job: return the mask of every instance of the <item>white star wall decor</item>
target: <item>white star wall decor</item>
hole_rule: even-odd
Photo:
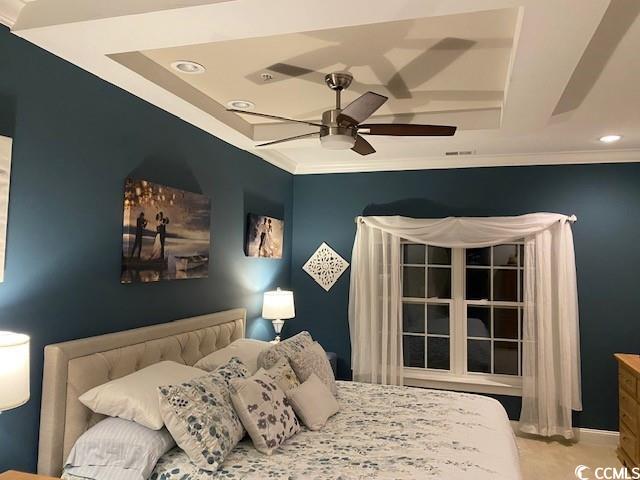
[[[330,289],[349,266],[349,263],[345,260],[329,246],[324,241],[303,266],[303,270],[309,274],[319,285],[327,291],[331,290]]]

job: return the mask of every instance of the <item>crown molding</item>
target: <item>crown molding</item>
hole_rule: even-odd
[[[28,3],[34,0],[0,0],[0,23],[12,29],[16,22],[19,14],[23,7]]]
[[[378,161],[361,157],[348,162],[341,161],[333,163],[322,159],[312,162],[298,163],[293,173],[297,175],[314,174],[349,173],[415,170],[513,166],[591,164],[598,163],[629,163],[640,162],[640,149],[626,149],[624,150],[600,150],[519,154],[474,155],[461,157],[457,156],[449,157],[442,156],[432,157],[387,159]]]
[[[296,174],[296,171],[299,166],[296,161],[290,158],[278,151],[272,150],[267,152],[265,151],[260,151],[256,149],[247,149],[246,151],[279,168],[287,172],[292,174]]]

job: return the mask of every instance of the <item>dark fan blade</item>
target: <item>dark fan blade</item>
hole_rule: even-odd
[[[338,120],[350,124],[358,124],[367,119],[388,100],[388,97],[371,92],[366,92],[348,105],[342,111]]]
[[[260,147],[267,146],[286,142],[315,136],[319,136],[319,132],[314,132],[312,133],[304,134],[296,136],[286,138],[273,141],[257,145],[255,146]]]
[[[322,125],[318,123],[311,122],[299,120],[278,116],[250,111],[234,109],[227,109],[227,111],[237,113],[250,115],[277,120],[288,122],[300,123],[312,126],[322,127]]]
[[[376,152],[376,151],[369,142],[359,135],[356,138],[355,145],[350,149],[361,155],[368,155]]]
[[[457,127],[453,126],[433,125],[403,124],[363,124],[358,127],[359,134],[398,136],[451,136],[455,134]]]

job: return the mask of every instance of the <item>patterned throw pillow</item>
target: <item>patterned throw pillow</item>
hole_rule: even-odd
[[[240,420],[234,410],[229,391],[230,381],[247,377],[247,369],[238,358],[233,357],[230,361],[207,375],[176,385],[158,387],[161,414],[167,428],[180,448],[184,450],[195,465],[204,470],[215,471],[244,435],[245,431]]]
[[[273,366],[265,371],[278,385],[285,394],[291,389],[298,387],[300,383],[289,362],[285,357],[281,357]]]
[[[260,368],[269,369],[278,361],[280,357],[284,357],[288,359],[292,356],[310,346],[314,342],[308,331],[303,331],[290,338],[284,340],[276,344],[270,348],[261,352],[258,357],[258,367]]]
[[[318,342],[314,342],[311,346],[300,352],[290,358],[290,363],[300,382],[305,382],[313,373],[329,388],[334,396],[337,394],[337,388],[332,368],[324,350]]]
[[[231,384],[231,398],[236,411],[253,442],[256,449],[262,453],[270,455],[289,438],[297,433],[300,428],[299,423],[291,406],[284,393],[263,369],[248,379],[232,379]]]

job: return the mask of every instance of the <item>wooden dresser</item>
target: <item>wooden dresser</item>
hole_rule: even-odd
[[[640,355],[624,354],[615,354],[619,367],[618,379],[619,387],[619,411],[620,441],[617,452],[619,459],[627,468],[640,467]]]

